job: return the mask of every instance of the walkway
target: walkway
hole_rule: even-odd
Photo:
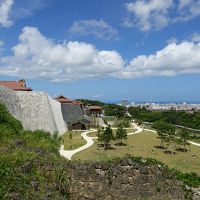
[[[91,129],[87,131],[86,131],[80,135],[84,138],[82,139],[85,139],[87,143],[84,145],[76,149],[72,150],[64,150],[64,145],[61,145],[61,147],[59,151],[60,155],[68,159],[69,160],[71,160],[72,156],[77,153],[86,149],[93,145],[94,143],[93,139],[97,139],[99,137],[90,137],[86,135],[91,132],[98,131],[95,129]],[[136,123],[132,122],[131,124],[134,129],[136,129],[136,131],[131,133],[126,134],[129,135],[130,135],[142,133],[144,131],[152,132],[153,133],[158,133],[154,130],[148,129],[144,129],[137,125]],[[199,143],[191,142],[193,141],[188,141],[189,143],[200,147],[200,145]]]
[[[64,150],[64,145],[61,145],[61,147],[59,151],[60,155],[68,159],[69,160],[71,160],[72,156],[77,153],[86,149],[93,145],[94,143],[93,139],[97,139],[99,137],[90,137],[86,135],[89,133],[94,131],[98,131],[95,129],[91,129],[87,131],[86,131],[80,135],[82,136],[84,140],[86,140],[87,143],[84,145],[76,149],[72,150]],[[131,124],[136,131],[131,133],[126,134],[129,135],[131,135],[141,133],[143,130],[144,129],[138,126],[134,123],[131,123]]]
[[[91,130],[85,132],[80,135],[82,136],[84,140],[86,140],[87,143],[84,145],[76,149],[72,150],[64,150],[64,145],[61,145],[61,147],[59,151],[60,155],[68,159],[69,160],[71,160],[72,156],[77,153],[86,149],[93,145],[94,141],[92,140],[98,137],[90,137],[86,135],[91,132],[96,131],[95,129],[91,129]]]
[[[200,143],[192,142],[193,141],[188,141],[190,144],[200,147]],[[157,133],[155,130],[147,129],[143,129],[149,132]]]

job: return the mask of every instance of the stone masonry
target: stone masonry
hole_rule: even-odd
[[[25,130],[42,130],[47,131],[53,134],[53,133],[57,132],[61,135],[68,130],[62,114],[61,107],[60,103],[50,97],[47,93],[41,92],[19,91],[15,91],[11,89],[4,87],[0,87],[0,103],[5,104],[9,112],[19,120],[21,121],[23,126]]]

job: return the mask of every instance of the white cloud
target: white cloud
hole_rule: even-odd
[[[10,19],[10,12],[13,5],[13,0],[0,0],[0,26],[5,27],[9,27],[13,24],[11,20]]]
[[[124,64],[123,60],[119,54],[115,51],[100,51],[90,44],[78,42],[76,41],[72,42],[72,41],[60,43],[56,43],[50,40],[41,34],[37,28],[31,27],[25,27],[19,37],[19,43],[13,47],[13,56],[4,57],[0,58],[0,75],[8,75],[32,79],[47,79],[53,81],[74,81],[86,79],[100,78],[110,76],[117,71],[121,70]]]
[[[128,12],[133,14],[134,19],[132,18],[125,18],[124,23],[124,25],[129,27],[133,26],[137,26],[143,31],[147,31],[153,28],[159,29],[165,26],[169,23],[168,12],[171,7],[173,7],[173,1],[171,0],[164,0],[166,1],[160,0],[151,0],[147,1],[143,0],[136,0],[136,1],[129,3],[126,4],[126,8]]]
[[[169,38],[166,42],[168,44],[174,43],[178,43],[178,39],[174,37]]]
[[[15,77],[29,79],[46,79],[51,81],[68,82],[83,80],[106,78],[112,77],[116,78],[129,79],[150,76],[173,76],[181,74],[200,74],[200,42],[185,41],[178,43],[173,41],[164,48],[151,55],[140,55],[134,58],[126,66],[123,59],[119,53],[115,51],[98,50],[91,44],[74,41],[65,42],[61,43],[57,43],[47,38],[39,32],[38,28],[32,27],[25,27],[19,37],[19,43],[11,49],[14,51],[12,56],[0,56],[0,75],[14,76]]]
[[[179,16],[174,20],[181,21],[187,21],[192,19],[200,15],[200,1],[198,0],[179,0],[178,8]]]
[[[118,32],[116,29],[109,25],[103,20],[81,20],[79,21],[75,21],[72,26],[69,30],[71,34],[79,35],[83,36],[87,36],[91,35],[97,38],[101,39],[110,40],[112,39],[117,40],[118,38]]]
[[[200,33],[196,32],[193,34],[192,33],[192,37],[191,41],[194,42],[200,42]]]
[[[164,48],[162,50],[158,51],[154,54],[148,56],[144,55],[141,55],[137,57],[132,59],[132,60],[127,67],[122,73],[122,76],[129,78],[141,77],[150,76],[173,76],[181,74],[187,74],[200,73],[200,43],[194,44],[196,43],[188,42],[182,42],[179,44],[173,43],[169,44]]]
[[[35,12],[44,8],[47,6],[47,0],[23,0],[23,4],[20,3],[21,0],[15,0],[15,4],[12,10],[12,17],[14,21],[15,21],[22,18],[27,17],[34,15],[34,11]]]
[[[128,28],[133,27],[137,27],[143,31],[149,31],[153,29],[157,30],[162,28],[170,24],[175,23],[179,23],[184,21],[188,21],[196,17],[200,16],[200,1],[198,0],[177,0],[179,1],[171,0],[135,0],[137,1],[130,2],[126,4],[125,5],[127,12],[128,17],[123,18],[123,25]]]

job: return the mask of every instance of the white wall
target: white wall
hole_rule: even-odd
[[[64,122],[61,110],[61,104],[50,97],[47,93],[41,92],[19,91],[14,91],[8,88],[0,87],[0,102],[4,103],[11,114],[21,121],[24,129],[29,130],[38,130],[38,129],[42,130],[47,131],[53,134],[53,133],[58,132],[61,136],[67,129],[65,122]]]

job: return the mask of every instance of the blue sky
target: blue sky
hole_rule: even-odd
[[[86,98],[107,101],[118,101],[125,98],[134,101],[175,101],[200,102],[200,0],[100,0],[56,0],[0,0],[0,80],[15,80],[23,78],[27,81],[28,85],[35,90],[45,91],[54,96],[62,94],[72,98]]]

